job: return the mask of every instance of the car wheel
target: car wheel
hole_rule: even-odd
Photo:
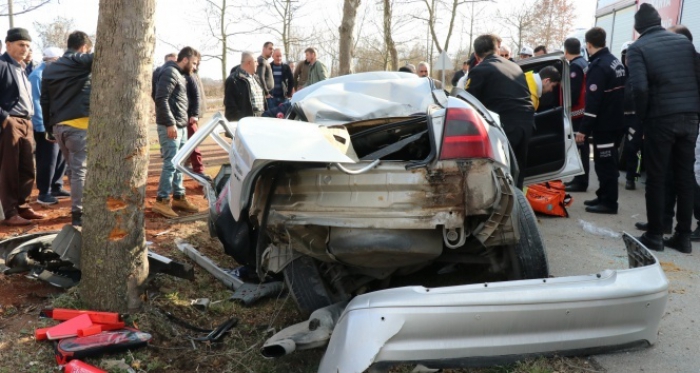
[[[509,275],[510,280],[545,278],[549,277],[548,265],[545,246],[537,226],[537,221],[534,213],[529,203],[521,190],[516,189],[516,202],[520,233],[520,239],[518,244],[509,246],[508,250],[510,258],[511,268]]]
[[[316,310],[330,305],[334,303],[332,295],[325,281],[321,275],[318,265],[315,259],[307,256],[301,256],[290,263],[284,268],[283,273],[286,285],[302,314],[307,315]]]

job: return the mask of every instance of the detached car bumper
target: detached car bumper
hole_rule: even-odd
[[[517,281],[437,288],[407,287],[374,292],[356,297],[348,304],[334,329],[328,348],[319,368],[320,373],[359,373],[373,365],[389,365],[395,362],[416,362],[431,368],[480,365],[511,361],[534,355],[599,353],[655,344],[661,318],[664,313],[668,295],[668,281],[657,259],[637,240],[627,234],[623,237],[628,251],[630,270],[607,270],[592,275]]]

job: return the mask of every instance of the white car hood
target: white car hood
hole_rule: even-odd
[[[431,82],[427,79],[418,77],[414,74],[395,72],[371,72],[344,76],[323,81],[315,84],[298,92],[293,96],[292,103],[301,109],[306,118],[309,122],[325,125],[334,125],[361,120],[387,117],[406,116],[417,113],[425,113],[430,105],[436,103],[432,95]]]

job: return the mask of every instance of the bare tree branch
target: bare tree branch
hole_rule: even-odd
[[[24,14],[35,10],[51,2],[51,0],[43,0],[42,2],[34,6],[30,6],[30,7],[18,12],[14,11],[12,13],[13,16]],[[0,13],[0,16],[10,16],[10,14],[9,13],[5,14]]]

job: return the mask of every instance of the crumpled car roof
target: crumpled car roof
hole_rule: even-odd
[[[342,76],[317,83],[298,92],[292,97],[292,104],[301,110],[309,122],[325,125],[333,125],[362,120],[387,117],[407,116],[418,113],[425,113],[429,105],[434,103],[430,81],[414,74],[399,72],[369,72]]]

